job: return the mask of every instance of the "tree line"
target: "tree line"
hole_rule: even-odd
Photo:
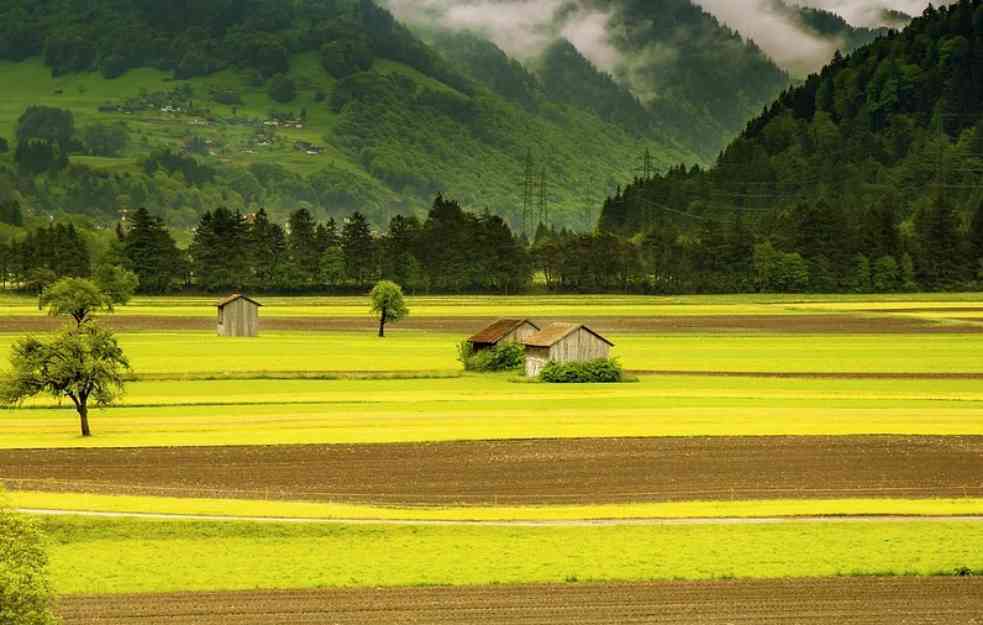
[[[770,238],[760,237],[739,212],[729,221],[706,219],[692,232],[672,222],[669,211],[655,214],[653,228],[631,237],[599,229],[586,234],[540,226],[532,243],[513,233],[506,222],[494,215],[467,213],[457,202],[438,196],[425,219],[395,215],[385,232],[376,232],[358,211],[343,221],[318,221],[307,208],[294,211],[285,225],[274,222],[264,210],[249,215],[223,208],[204,213],[186,250],[180,248],[164,222],[145,209],[136,210],[116,231],[106,251],[93,252],[86,233],[69,224],[51,224],[0,245],[0,280],[36,293],[60,277],[86,277],[115,266],[136,273],[141,293],[163,293],[184,290],[215,292],[239,289],[283,293],[360,291],[379,280],[391,280],[416,293],[517,293],[532,290],[534,274],[541,275],[545,289],[556,292],[697,293],[775,292],[896,292],[922,290],[967,290],[983,288],[983,200],[966,225],[949,203],[941,202],[915,219],[910,229],[898,224],[890,196],[857,216],[826,200],[804,201],[778,216]]]
[[[320,223],[306,207],[294,211],[286,224],[276,223],[263,209],[248,215],[224,208],[207,211],[200,219],[187,250],[181,250],[163,220],[144,209],[135,210],[124,223],[118,225],[108,250],[94,261],[84,239],[73,225],[56,224],[35,230],[0,247],[0,272],[3,280],[37,293],[60,277],[86,277],[102,266],[122,267],[137,275],[140,293],[162,293],[185,289],[216,292],[238,289],[283,292],[325,292],[361,290],[379,280],[391,280],[414,292],[484,292],[513,293],[527,290],[532,283],[533,259],[526,243],[514,235],[506,222],[496,215],[467,213],[457,202],[438,195],[426,218],[395,216],[384,233],[374,231],[365,216],[357,211],[340,223],[331,218]]]

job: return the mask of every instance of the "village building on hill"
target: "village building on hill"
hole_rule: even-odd
[[[526,350],[525,372],[527,377],[537,377],[549,362],[567,363],[574,362],[583,362],[609,358],[610,351],[614,344],[603,336],[583,324],[553,323],[539,332],[527,337],[523,340]]]
[[[490,325],[468,339],[474,351],[476,352],[491,348],[504,343],[513,343],[522,344],[526,338],[540,331],[540,327],[531,321],[527,320],[501,319]]]
[[[259,317],[258,312],[262,304],[242,294],[236,293],[216,303],[218,312],[217,325],[218,335],[228,337],[254,337],[258,336]]]

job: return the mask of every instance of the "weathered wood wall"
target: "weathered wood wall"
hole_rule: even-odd
[[[532,347],[526,346],[525,371],[527,377],[532,378],[538,377],[542,370],[550,360],[550,352],[549,348]]]
[[[226,305],[219,313],[218,335],[222,336],[235,337],[258,337],[258,307],[244,299],[240,299]]]
[[[550,350],[550,359],[557,362],[577,362],[608,358],[610,353],[610,346],[599,338],[584,329],[580,328],[557,343]]]
[[[549,361],[565,363],[572,362],[583,362],[608,358],[610,354],[610,346],[592,333],[580,328],[555,344],[550,348],[526,347],[526,377],[537,377]]]
[[[538,329],[530,323],[526,322],[505,336],[499,343],[522,343],[527,338],[538,332]]]

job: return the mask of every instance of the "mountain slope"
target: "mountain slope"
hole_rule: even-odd
[[[281,220],[291,208],[304,204],[326,215],[342,216],[358,208],[380,225],[392,214],[422,212],[441,190],[476,210],[488,209],[519,223],[526,155],[532,150],[539,174],[546,173],[550,217],[556,224],[583,227],[584,190],[593,181],[612,185],[631,179],[639,154],[651,148],[658,163],[699,160],[693,152],[656,133],[636,134],[599,114],[534,95],[508,92],[505,86],[485,86],[443,58],[369,0],[204,0],[167,8],[148,0],[94,0],[83,5],[49,0],[13,0],[0,9],[0,82],[16,86],[0,95],[0,134],[14,146],[0,161],[6,196],[14,196],[31,213],[81,212],[107,222],[123,210],[147,205],[176,225],[193,225],[201,213],[222,204],[248,212],[264,205]],[[55,149],[70,154],[69,168],[27,172],[21,159],[15,165],[17,118],[36,102],[73,112],[76,135]],[[130,142],[111,155],[100,154],[88,129],[125,123]],[[183,159],[193,159],[209,174],[189,179]],[[518,68],[505,57],[506,79]]]
[[[754,45],[719,23],[717,19],[688,0],[449,0],[443,3],[422,3],[405,0],[389,0],[389,4],[452,63],[474,66],[475,52],[482,50],[477,39],[492,41],[522,62],[526,73],[538,79],[546,98],[593,112],[635,133],[654,130],[710,160],[742,129],[745,122],[789,85],[790,78]],[[477,81],[496,80],[497,71],[471,72]],[[486,58],[484,69],[492,70]],[[497,19],[509,14],[510,20]]]
[[[681,231],[691,233],[690,243],[697,247],[717,241],[743,241],[733,266],[751,267],[751,245],[767,242],[772,252],[799,255],[797,271],[822,288],[851,288],[853,276],[870,272],[875,260],[896,268],[909,264],[909,284],[917,278],[925,288],[943,288],[967,284],[983,266],[983,87],[983,0],[962,0],[949,8],[931,9],[900,33],[891,33],[845,58],[839,57],[805,83],[784,93],[725,150],[715,167],[707,171],[682,167],[631,186],[605,203],[601,228],[627,234]],[[869,280],[858,283],[857,289],[869,288]]]

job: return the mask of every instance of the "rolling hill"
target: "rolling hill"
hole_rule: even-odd
[[[559,38],[541,57],[522,64],[483,38],[462,34],[428,38],[426,43],[370,0],[245,1],[209,0],[162,11],[157,3],[138,0],[99,0],[83,5],[15,0],[0,8],[0,82],[16,87],[0,92],[0,134],[10,147],[0,158],[0,202],[17,202],[28,216],[80,214],[106,224],[123,212],[144,205],[176,227],[190,227],[204,211],[221,205],[248,212],[263,206],[281,222],[290,210],[304,205],[322,216],[345,216],[357,208],[381,226],[395,213],[421,213],[439,191],[460,199],[465,206],[502,215],[519,228],[527,180],[537,188],[529,229],[543,212],[554,225],[584,228],[591,222],[584,210],[600,196],[630,182],[641,170],[641,156],[648,150],[654,170],[676,162],[707,163],[753,112],[786,84],[787,77],[743,41],[685,0],[676,0],[676,31],[664,30],[643,3],[611,3],[612,14],[638,26],[620,47],[641,57],[664,37],[679,37],[679,28],[697,26],[703,51],[692,71],[680,66],[668,72],[639,62],[634,77],[661,75],[658,98],[643,98],[594,64],[571,44]],[[27,171],[16,157],[18,120],[31,104],[71,111],[76,135],[57,150],[69,156],[67,167]],[[148,157],[168,152],[195,160],[210,174],[194,181],[174,167],[148,171]],[[114,133],[124,134],[123,147],[108,150],[85,138]],[[733,66],[716,67],[733,56]]]

